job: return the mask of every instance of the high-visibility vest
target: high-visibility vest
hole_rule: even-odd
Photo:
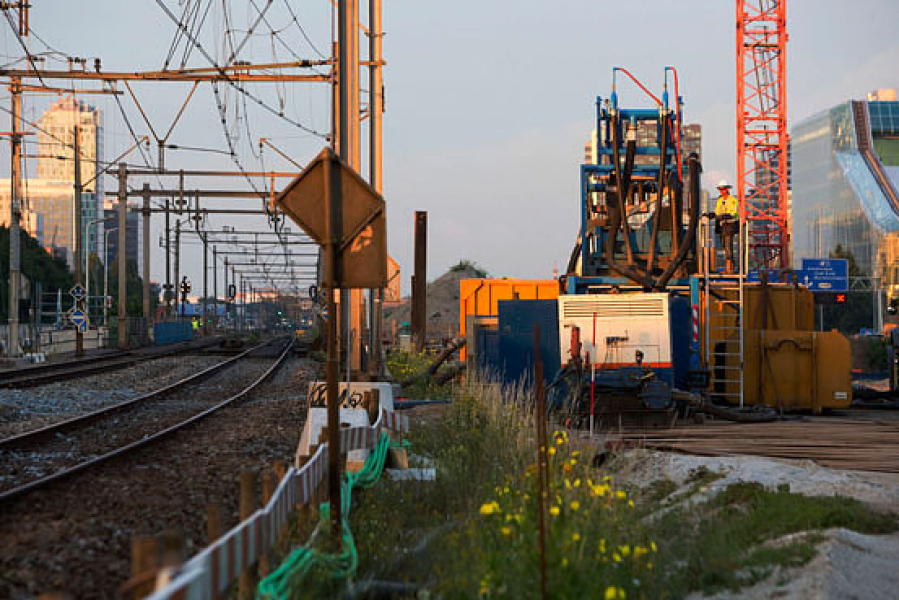
[[[738,201],[733,195],[728,194],[725,196],[719,196],[717,202],[715,211],[717,215],[728,214],[732,215],[736,217],[738,213]]]

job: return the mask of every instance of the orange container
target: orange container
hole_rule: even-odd
[[[460,323],[459,336],[466,336],[470,323],[479,318],[496,317],[498,313],[498,301],[516,299],[556,299],[559,295],[559,282],[555,280],[495,279],[462,279],[460,283]],[[460,355],[461,360],[466,360],[467,354],[463,346]]]

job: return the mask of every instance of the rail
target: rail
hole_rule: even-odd
[[[244,397],[264,381],[282,365],[292,348],[292,342],[288,342],[275,361],[263,374],[240,392],[190,417],[153,434],[49,475],[33,480],[0,493],[0,504],[16,499],[54,482],[67,478],[75,474],[158,441],[218,411]],[[4,447],[30,443],[39,438],[93,420],[180,387],[199,378],[206,377],[271,342],[256,346],[228,360],[208,368],[189,377],[137,398],[53,425],[5,439],[0,443],[0,447]]]
[[[73,379],[130,367],[142,361],[166,357],[207,347],[219,342],[222,338],[207,338],[198,343],[180,344],[172,348],[109,352],[96,356],[55,363],[48,363],[7,371],[0,372],[0,387],[19,389],[38,386],[63,380]]]
[[[177,569],[163,571],[157,580],[157,586],[163,586],[145,600],[202,599],[220,597],[237,578],[243,570],[257,562],[262,555],[272,549],[278,538],[278,534],[288,522],[292,510],[297,506],[305,506],[310,502],[314,490],[325,478],[327,471],[327,443],[319,446],[316,452],[302,468],[293,467],[288,470],[268,503]],[[409,418],[383,409],[374,425],[344,429],[340,431],[341,452],[374,448],[382,428],[402,432],[409,432]]]

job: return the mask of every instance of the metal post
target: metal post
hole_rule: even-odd
[[[103,294],[104,298],[103,303],[103,323],[108,329],[108,301],[109,297],[108,290],[109,260],[108,246],[109,234],[119,229],[117,228],[109,228],[105,229],[104,236],[104,281]]]
[[[218,320],[218,313],[217,309],[218,307],[217,284],[217,250],[214,245],[212,249],[213,255],[213,327],[213,331],[217,330]]]
[[[164,292],[165,315],[168,319],[172,315],[171,294],[173,290],[171,276],[171,251],[170,228],[170,199],[166,198],[165,203],[165,248],[166,254],[165,275],[166,279],[165,283]]]
[[[420,352],[424,350],[427,333],[426,299],[427,257],[427,211],[415,211],[414,274],[412,297],[413,319],[412,325],[413,342],[416,348]]]
[[[118,345],[118,349],[127,349],[128,341],[126,327],[127,305],[126,235],[127,223],[127,163],[119,163],[118,225],[118,233],[117,256],[118,264]]]
[[[174,280],[173,284],[174,300],[173,308],[175,317],[180,317],[179,305],[180,301],[180,231],[181,221],[176,219],[175,228],[175,236],[174,265]]]
[[[81,178],[80,139],[80,129],[77,123],[74,127],[74,145],[73,149],[74,155],[74,209],[73,213],[75,238],[74,242],[75,250],[74,260],[76,268],[76,285],[82,286],[84,279],[82,264],[82,255],[85,254],[83,247],[83,230],[82,219],[83,205],[82,200],[83,188]],[[80,328],[76,327],[76,356],[83,356],[83,334]],[[75,303],[76,308],[81,309],[83,304],[77,299]],[[89,314],[89,310],[85,312]]]
[[[11,184],[10,207],[10,266],[9,295],[9,333],[7,353],[9,358],[14,358],[18,356],[18,316],[20,273],[20,215],[19,194],[21,155],[21,135],[18,129],[19,114],[21,110],[21,91],[19,78],[12,78],[10,88],[12,99],[11,124]]]
[[[207,310],[208,296],[208,251],[207,236],[202,236],[203,248],[203,300],[202,309],[203,331],[203,335],[207,337],[209,333],[208,326]]]
[[[152,324],[152,319],[150,297],[150,220],[151,216],[150,209],[150,203],[149,184],[144,182],[143,189],[143,210],[142,214],[143,240],[142,246],[143,264],[142,274],[143,284],[143,314],[148,332]]]
[[[325,282],[326,286],[328,319],[327,326],[327,352],[326,377],[328,440],[328,483],[330,506],[332,540],[336,543],[340,540],[341,524],[341,474],[339,436],[338,363],[337,342],[339,331],[337,325],[337,314],[334,294],[339,285],[338,258],[338,245],[342,235],[341,229],[342,223],[341,214],[342,192],[339,172],[330,155],[324,166],[325,203],[328,229],[325,239],[326,271]],[[339,0],[339,13],[345,17],[345,0]]]
[[[229,309],[230,307],[230,291],[228,273],[228,257],[226,254],[224,261],[224,287],[225,307],[225,313],[227,317],[230,313]]]
[[[369,110],[370,144],[369,148],[370,184],[378,193],[383,195],[382,163],[382,121],[383,109],[382,52],[382,39],[381,0],[369,0],[369,56],[371,64],[369,71],[370,78],[369,85]],[[370,373],[376,374],[380,371],[381,347],[381,311],[383,299],[383,288],[369,290],[370,340],[370,346],[372,357]]]

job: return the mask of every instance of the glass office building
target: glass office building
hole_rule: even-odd
[[[792,247],[793,265],[799,264],[802,258],[827,257],[840,249],[851,254],[861,273],[878,289],[885,290],[889,298],[899,300],[899,101],[850,101],[817,114],[797,124],[792,131]]]

